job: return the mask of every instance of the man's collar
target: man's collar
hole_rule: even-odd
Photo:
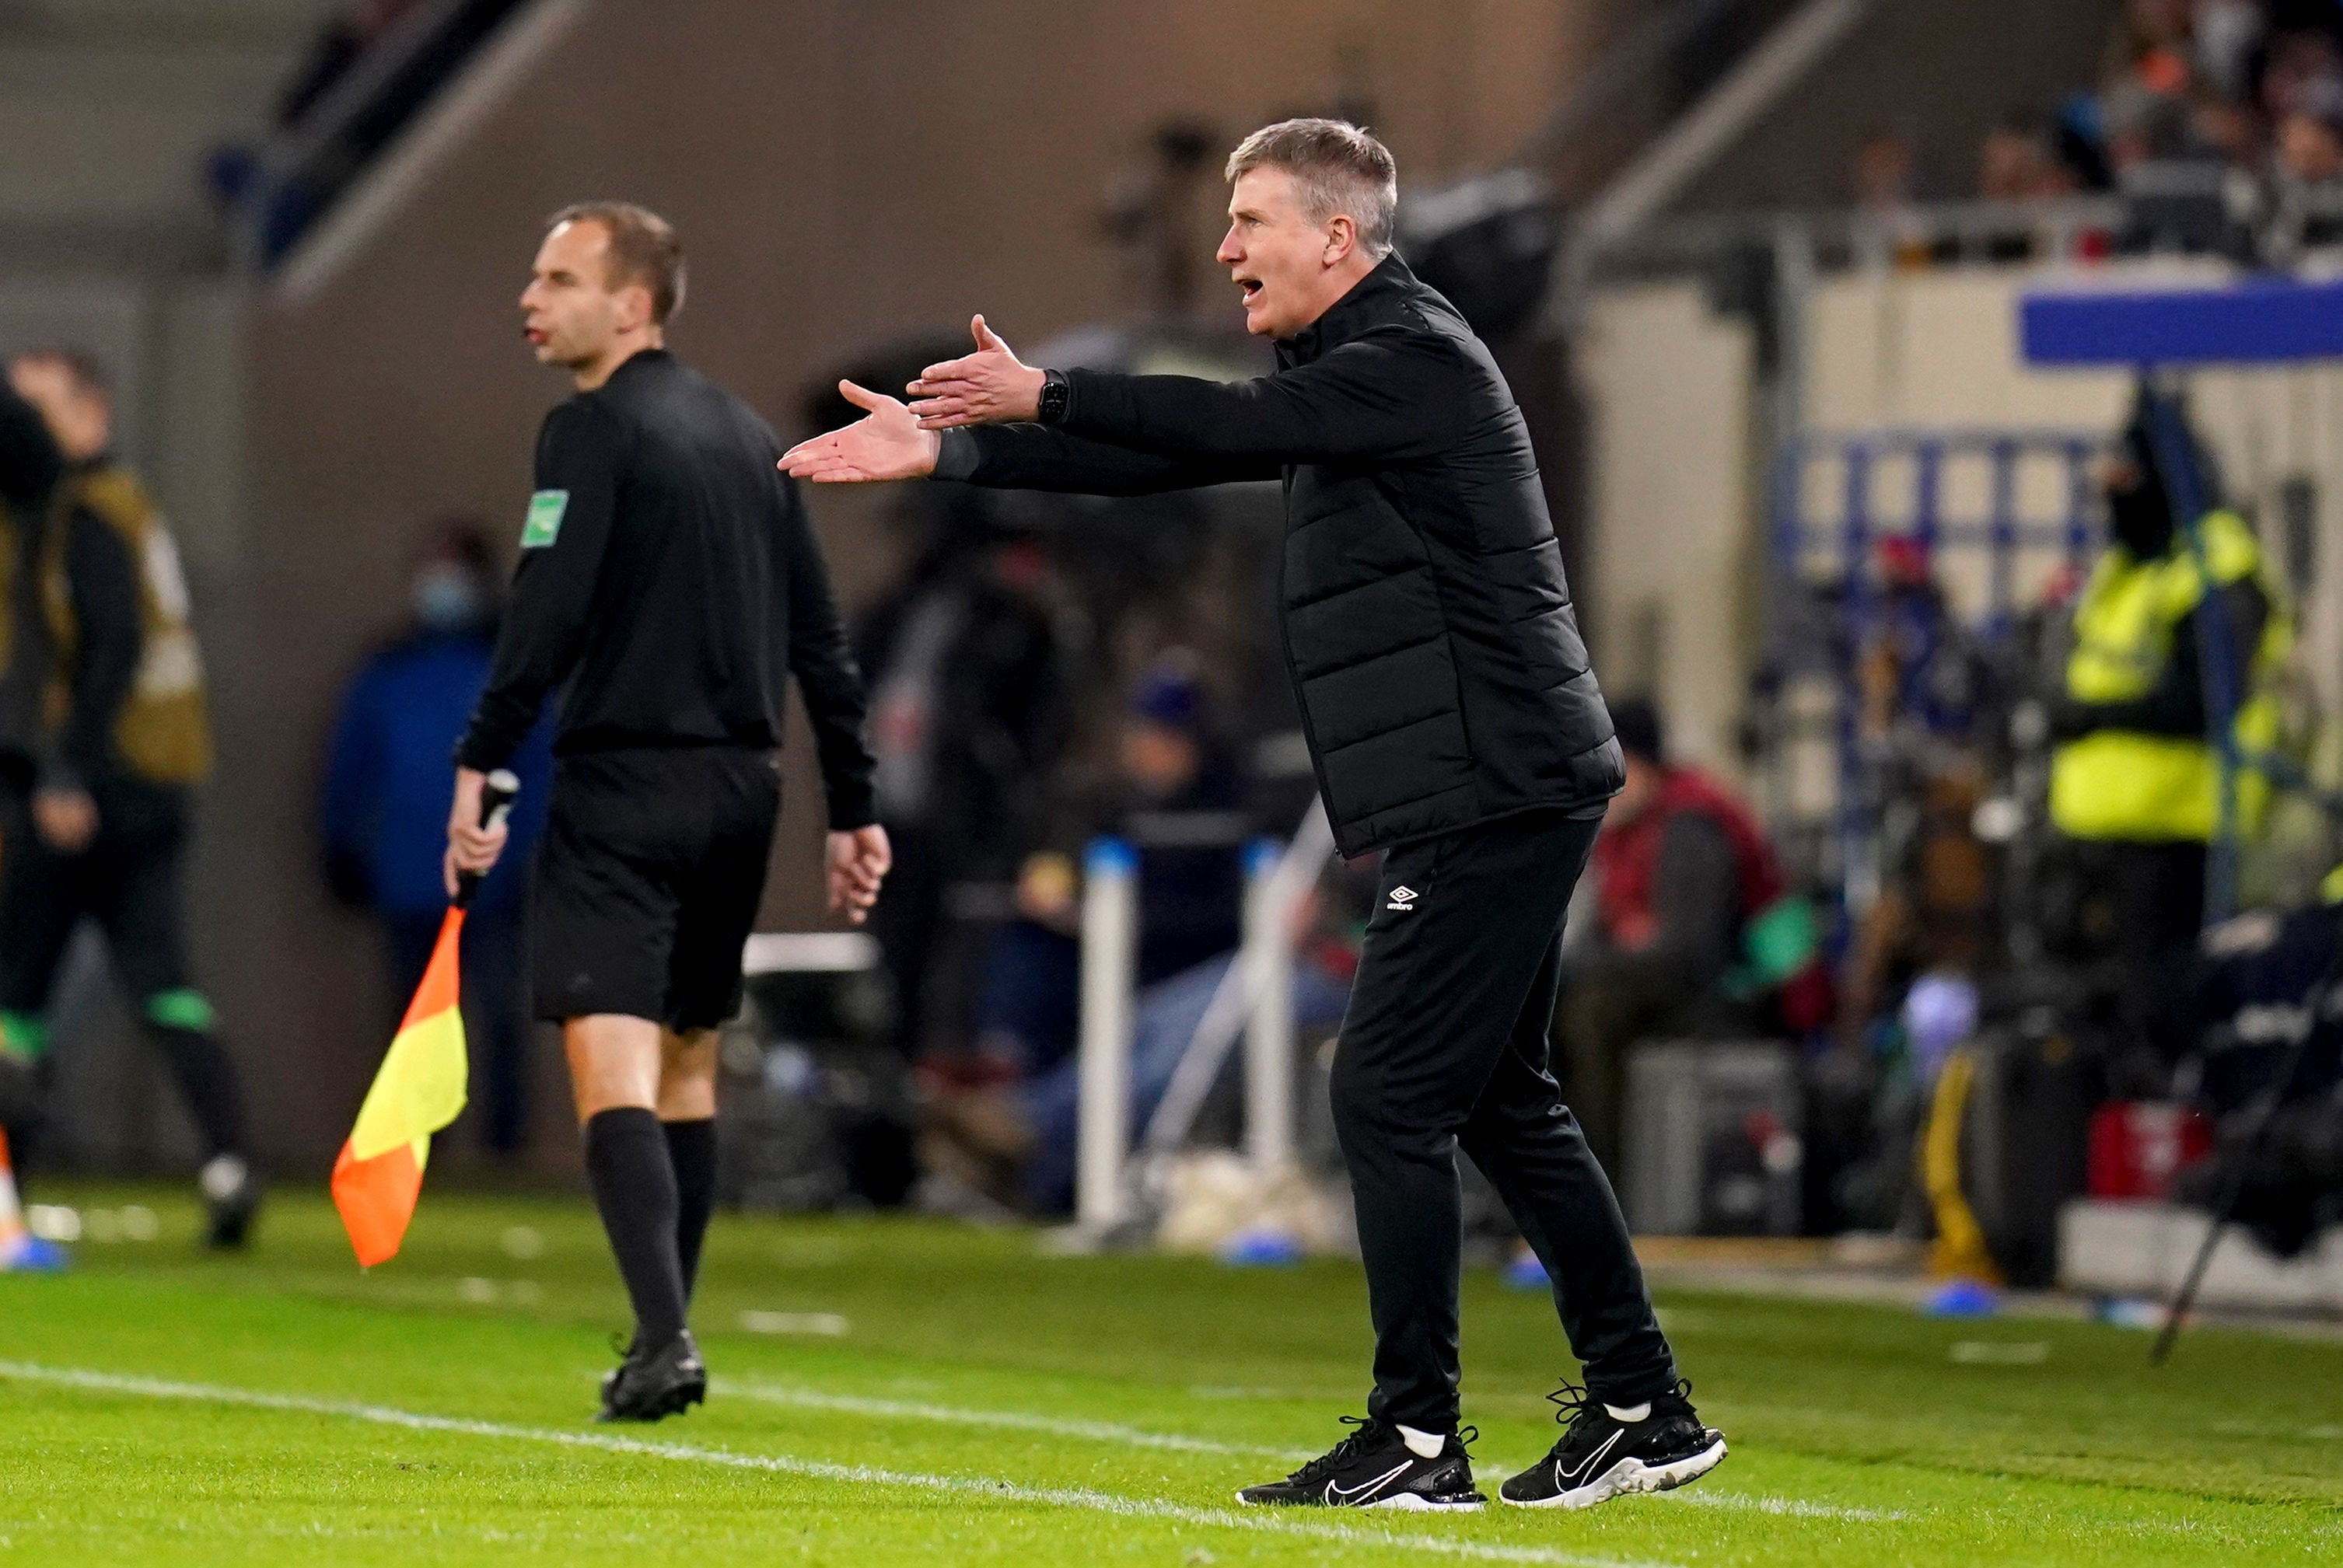
[[[672,360],[672,355],[662,346],[637,348],[616,366],[593,390],[599,391],[607,388],[620,377],[625,376],[638,365]]]
[[[1308,326],[1277,345],[1282,361],[1293,364],[1307,363],[1354,335],[1367,313],[1391,294],[1414,287],[1417,280],[1394,249]]]

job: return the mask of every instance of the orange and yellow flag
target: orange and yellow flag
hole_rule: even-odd
[[[449,909],[421,983],[378,1071],[332,1172],[331,1191],[361,1266],[370,1267],[397,1254],[418,1199],[431,1134],[450,1123],[465,1106],[468,1060],[459,1001],[458,943],[466,912],[458,907]]]

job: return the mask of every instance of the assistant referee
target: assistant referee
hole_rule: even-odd
[[[1257,131],[1229,159],[1231,226],[1218,256],[1242,291],[1248,329],[1276,341],[1277,373],[1238,383],[1027,367],[976,317],[977,354],[923,371],[911,406],[851,387],[868,418],[791,449],[790,473],[827,482],[931,476],[999,487],[1128,494],[1248,478],[1282,482],[1288,523],[1279,568],[1285,649],[1322,798],[1343,856],[1388,851],[1332,1069],[1333,1117],[1352,1181],[1377,1347],[1368,1417],[1333,1450],[1287,1478],[1240,1493],[1244,1503],[1452,1509],[1482,1505],[1458,1427],[1459,1144],[1493,1183],[1555,1283],[1556,1304],[1590,1391],[1562,1396],[1571,1425],[1548,1456],[1500,1489],[1508,1503],[1568,1507],[1682,1484],[1722,1461],[1725,1441],[1698,1420],[1653,1310],[1614,1197],[1546,1067],[1564,916],[1624,764],[1579,632],[1524,422],[1490,354],[1453,307],[1393,253],[1396,166],[1381,142],[1343,122],[1303,118]]]
[[[458,749],[446,876],[488,870],[504,846],[505,829],[478,823],[484,779],[520,748],[548,691],[568,681],[557,730],[555,776],[533,889],[535,1010],[562,1026],[592,1191],[635,1312],[635,1337],[619,1367],[605,1380],[600,1420],[657,1421],[704,1398],[707,1373],[685,1320],[715,1187],[715,1029],[739,1006],[743,947],[758,910],[779,805],[776,760],[789,676],[796,676],[812,723],[829,804],[829,903],[859,923],[874,902],[891,854],[873,812],[872,759],[861,739],[866,699],[795,485],[774,471],[780,444],[746,405],[664,350],[664,327],[683,298],[684,257],[670,225],[629,203],[586,203],[555,216],[521,298],[525,333],[541,362],[569,370],[578,391],[543,422],[518,569],[487,686]]]

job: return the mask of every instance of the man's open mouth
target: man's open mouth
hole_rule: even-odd
[[[1242,290],[1244,301],[1249,304],[1258,297],[1262,286],[1259,279],[1240,276],[1235,279]]]

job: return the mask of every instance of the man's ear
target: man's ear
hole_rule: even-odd
[[[639,330],[651,324],[653,309],[652,293],[646,285],[632,284],[618,291],[622,302],[619,316],[620,329],[624,331]]]
[[[1356,224],[1348,215],[1337,214],[1327,221],[1322,263],[1328,267],[1338,266],[1355,250],[1357,243]]]

